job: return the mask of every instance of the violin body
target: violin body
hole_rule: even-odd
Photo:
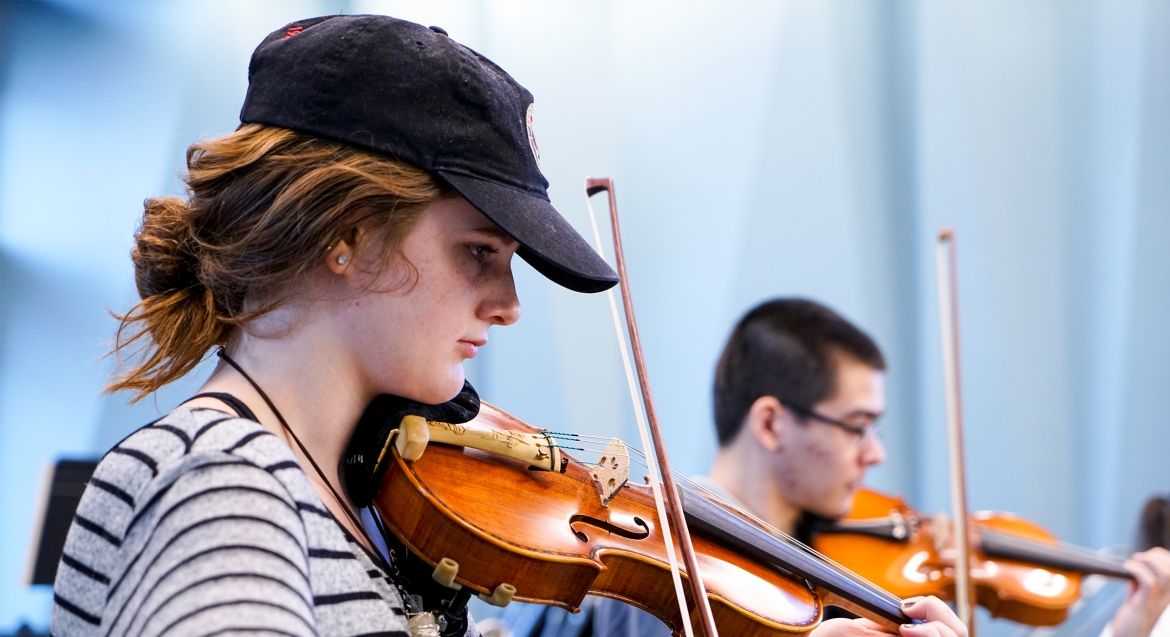
[[[678,634],[682,625],[652,493],[648,486],[628,484],[604,506],[587,466],[567,456],[563,472],[532,469],[522,463],[464,447],[431,444],[417,461],[407,462],[395,453],[382,477],[375,502],[390,532],[429,563],[437,564],[447,558],[459,564],[454,582],[486,595],[506,583],[514,587],[516,600],[556,605],[576,612],[586,594],[602,595],[638,606],[660,618]],[[752,636],[803,635],[819,624],[822,616],[822,599],[803,580],[762,565],[726,546],[696,534],[693,540],[717,627],[722,634]],[[502,430],[537,431],[485,402],[475,420]]]
[[[984,512],[971,515],[971,581],[976,602],[994,615],[1037,627],[1063,623],[1072,604],[1079,599],[1081,574],[1099,573],[1120,577],[1129,577],[1118,562],[1063,545],[1043,528],[1012,514]],[[851,512],[831,529],[816,534],[813,544],[816,549],[879,586],[899,596],[935,595],[948,600],[955,597],[954,569],[955,541],[949,520],[921,516],[899,498],[864,489],[857,492]]]

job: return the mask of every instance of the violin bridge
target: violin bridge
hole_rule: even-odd
[[[627,446],[617,438],[613,438],[604,449],[598,463],[592,467],[591,474],[603,506],[607,506],[609,502],[618,491],[629,481],[629,454]]]

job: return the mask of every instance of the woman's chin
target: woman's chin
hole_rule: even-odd
[[[466,379],[461,366],[437,378],[416,378],[414,383],[406,386],[384,386],[380,388],[381,393],[396,395],[422,404],[437,405],[451,401],[462,391]],[[421,380],[428,380],[431,382],[416,382]]]
[[[418,402],[435,405],[448,402],[454,399],[463,389],[465,377],[461,372],[457,377],[453,377],[448,381],[430,388],[425,393],[425,397],[415,398]]]

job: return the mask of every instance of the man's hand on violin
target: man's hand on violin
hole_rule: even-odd
[[[897,632],[891,632],[880,625],[867,619],[834,619],[824,621],[811,633],[812,637],[875,637],[881,635],[897,634],[903,637],[967,637],[968,631],[950,607],[934,596],[906,599],[903,606],[903,612],[910,618],[924,620],[923,624],[910,624],[899,626]]]
[[[1116,613],[1111,624],[1113,637],[1147,637],[1163,612],[1170,603],[1170,551],[1160,547],[1156,547],[1149,550],[1135,554],[1125,562],[1125,567],[1136,579],[1129,596]]]

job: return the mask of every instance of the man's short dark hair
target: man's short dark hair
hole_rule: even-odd
[[[774,396],[802,407],[810,408],[835,393],[837,357],[843,356],[854,359],[877,370],[884,370],[886,365],[882,353],[871,337],[828,307],[807,299],[775,299],[760,304],[744,315],[736,325],[719,359],[714,380],[714,407],[716,428],[720,446],[726,446],[737,436],[752,404],[762,396]]]

